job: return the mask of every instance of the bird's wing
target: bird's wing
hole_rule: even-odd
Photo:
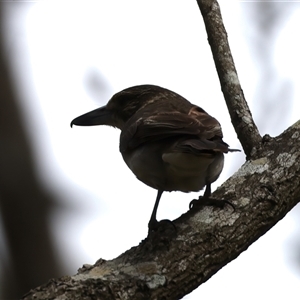
[[[228,145],[222,141],[222,133],[220,125],[218,121],[209,115],[203,110],[196,106],[191,108],[188,114],[186,114],[179,112],[161,112],[154,115],[141,115],[135,120],[128,121],[127,128],[121,132],[120,147],[121,153],[127,149],[133,149],[144,143],[154,142],[162,140],[176,138],[177,141],[174,145],[174,150],[190,152],[205,150],[213,150],[225,152],[228,152]]]

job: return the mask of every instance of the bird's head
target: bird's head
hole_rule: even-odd
[[[141,86],[136,86],[125,89],[115,94],[109,101],[105,106],[99,108],[82,115],[74,119],[71,123],[71,128],[73,124],[74,125],[84,126],[101,125],[107,125],[117,127],[122,130],[126,122],[139,110],[144,107],[161,99],[163,94],[165,94],[167,90],[163,88],[157,86],[151,85],[139,85]]]

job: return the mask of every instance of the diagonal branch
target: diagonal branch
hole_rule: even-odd
[[[225,28],[223,24],[222,18],[218,2],[215,0],[197,0],[198,5],[202,14],[204,21],[215,64],[218,74],[222,90],[231,118],[232,123],[246,155],[248,159],[253,155],[254,155],[261,142],[261,137],[252,116],[244,96],[238,77],[229,45]]]
[[[132,248],[113,260],[107,261],[100,259],[94,266],[86,265],[75,275],[52,280],[46,284],[31,291],[21,299],[27,300],[40,299],[154,299],[179,299],[189,293],[207,280],[229,262],[234,259],[287,214],[300,200],[300,188],[299,184],[300,172],[300,121],[274,139],[263,139],[263,154],[259,159],[247,161],[241,168],[214,193],[214,197],[232,201],[235,205],[235,212],[228,206],[222,210],[210,207],[206,207],[199,211],[190,211],[183,215],[175,221],[177,233],[173,230],[155,233],[137,246]]]

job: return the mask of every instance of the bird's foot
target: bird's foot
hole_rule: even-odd
[[[149,226],[147,238],[144,241],[144,245],[147,252],[153,252],[164,249],[165,250],[169,251],[171,244],[172,240],[177,237],[177,230],[175,225],[172,221],[165,219],[158,222],[156,219],[154,219],[149,221],[148,228]]]
[[[153,232],[162,232],[170,228],[172,228],[172,230],[176,232],[176,228],[175,224],[171,221],[167,219],[161,220],[162,221],[158,221],[155,219],[151,219],[148,224],[148,236]]]
[[[225,208],[223,207],[227,204],[230,205],[233,209],[235,212],[235,207],[230,201],[217,199],[213,198],[209,198],[201,196],[200,195],[198,199],[193,199],[189,204],[189,209],[198,209],[203,207],[204,206],[213,206],[221,208]]]

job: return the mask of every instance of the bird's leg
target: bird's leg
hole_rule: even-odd
[[[206,188],[204,193],[203,198],[208,199],[210,197],[211,193],[211,184],[210,183],[206,185]],[[200,201],[200,197],[199,195],[199,199]]]
[[[225,204],[226,204],[230,205],[235,211],[235,209],[234,205],[230,202],[226,200],[222,200],[213,198],[210,198],[211,194],[211,185],[209,182],[206,186],[206,188],[203,196],[199,196],[198,200],[195,199],[190,202],[189,207],[190,209],[203,206],[214,206],[222,208],[224,208]]]
[[[149,220],[148,226],[149,232],[156,229],[158,225],[158,222],[156,218],[157,211],[159,203],[161,197],[163,192],[162,190],[158,190],[158,191],[155,203],[151,216],[150,221]]]
[[[161,197],[163,192],[163,190],[158,190],[158,191],[155,203],[151,216],[150,220],[148,224],[148,234],[149,236],[150,232],[155,231],[163,224],[166,223],[171,224],[174,228],[176,231],[176,228],[172,221],[166,219],[159,222],[157,221],[156,216],[159,203]]]

